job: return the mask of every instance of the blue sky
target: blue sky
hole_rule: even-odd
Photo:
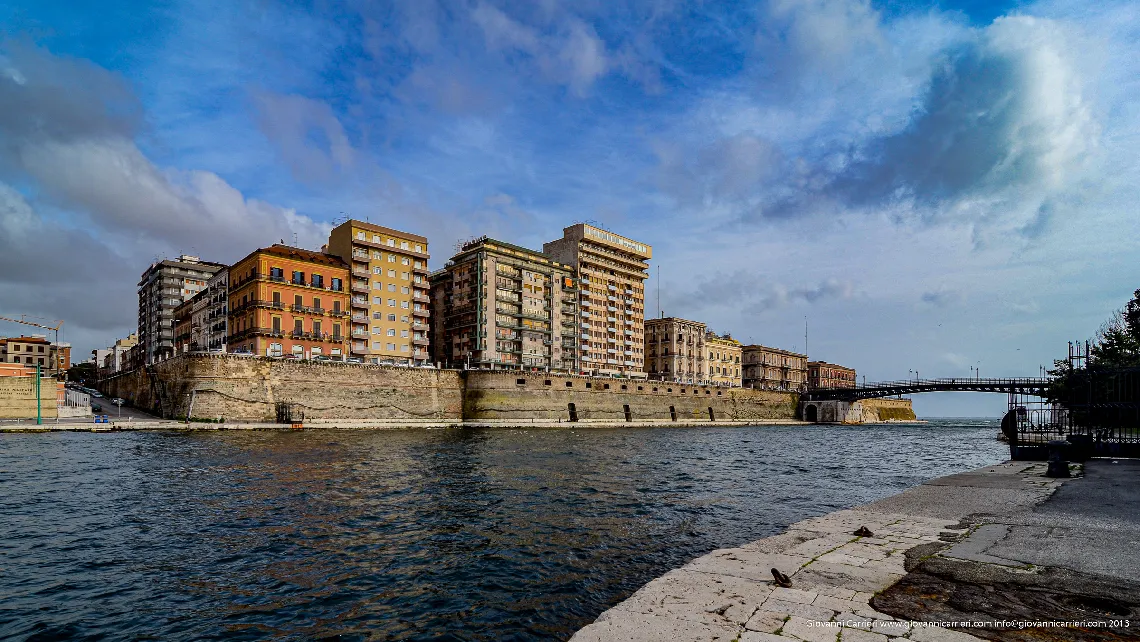
[[[135,282],[152,259],[187,252],[223,262],[295,233],[300,244],[316,248],[341,213],[428,235],[437,268],[461,239],[486,234],[536,248],[575,221],[589,220],[654,246],[665,314],[697,319],[744,340],[802,350],[806,317],[811,357],[854,366],[870,380],[922,375],[1030,375],[1065,351],[1065,340],[1086,337],[1140,285],[1137,262],[1140,107],[1140,18],[1134,2],[941,3],[780,0],[756,3],[661,1],[295,2],[82,3],[9,1],[0,13],[0,312],[66,319],[66,335],[82,354],[129,331],[135,319]],[[915,399],[920,415],[998,415],[1005,399],[975,395],[928,395]]]

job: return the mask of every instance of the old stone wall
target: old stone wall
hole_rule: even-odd
[[[0,377],[0,419],[33,419],[37,418],[36,383],[35,377],[11,376]],[[40,416],[45,419],[57,417],[57,381],[53,378],[42,378],[40,386]]]
[[[780,419],[794,419],[798,399],[793,393],[535,373],[414,369],[354,364],[304,362],[224,355],[181,356],[151,367],[118,375],[101,383],[106,395],[122,397],[138,407],[166,417],[210,419],[223,418],[228,421],[274,421],[277,402],[289,402],[308,419],[349,419],[450,421],[469,420],[571,420],[570,403],[579,420],[625,420],[627,406],[630,420],[672,421],[696,420],[713,421]]]
[[[417,369],[357,364],[323,363],[218,355],[178,357],[153,366],[150,372],[140,369],[106,381],[106,393],[127,399],[140,408],[152,410],[164,417],[185,417],[192,407],[192,417],[200,419],[223,418],[230,421],[274,421],[278,402],[288,402],[307,419],[335,418],[340,419],[452,420],[459,419],[462,406],[461,383],[457,371]]]
[[[811,401],[801,403],[801,415],[805,420],[820,423],[838,423],[853,424],[876,423],[887,421],[912,421],[916,419],[910,399],[886,399],[868,399],[852,402],[839,400]]]
[[[672,420],[674,411],[678,420],[722,421],[734,420],[794,419],[798,399],[794,393],[680,384],[622,379],[595,378],[537,373],[471,371],[467,373],[464,400],[464,418],[470,420],[542,419],[566,421],[570,419],[571,403],[578,420],[625,420],[627,407],[630,420]]]
[[[907,398],[902,399],[879,398],[875,399],[867,399],[860,402],[864,410],[864,423],[888,421],[912,421],[917,418],[914,412],[911,399]],[[866,418],[871,414],[874,418]]]

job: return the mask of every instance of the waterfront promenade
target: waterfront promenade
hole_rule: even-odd
[[[1045,465],[1010,462],[932,480],[893,497],[793,524],[786,532],[737,547],[713,551],[649,583],[572,636],[573,642],[646,641],[652,640],[770,642],[887,642],[892,638],[931,642],[969,641],[975,639],[1137,639],[1140,611],[1140,566],[1134,544],[1140,535],[1136,484],[1140,462],[1093,460],[1086,465],[1087,476],[1063,481],[1044,477]],[[1114,628],[1017,629],[1000,626],[946,627],[946,622],[1044,621],[1056,623],[1091,620],[1117,622]],[[791,588],[777,587],[773,581],[773,567],[791,577]],[[873,535],[861,537],[853,533],[865,526]]]

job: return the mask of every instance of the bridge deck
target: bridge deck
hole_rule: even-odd
[[[872,383],[849,388],[823,389],[806,392],[803,396],[803,401],[846,400],[853,400],[932,392],[956,391],[1009,393],[1043,397],[1051,381],[1044,378],[941,378],[939,379],[919,379]]]

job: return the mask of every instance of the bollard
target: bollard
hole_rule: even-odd
[[[1052,440],[1048,442],[1049,451],[1048,468],[1045,476],[1055,478],[1066,478],[1070,477],[1068,462],[1065,455],[1068,449],[1071,445],[1070,442],[1063,440]]]

